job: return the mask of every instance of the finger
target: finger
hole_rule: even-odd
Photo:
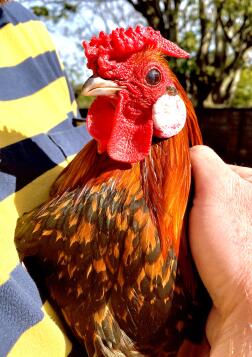
[[[239,166],[233,165],[228,165],[231,170],[236,173],[242,178],[252,183],[252,168]]]
[[[190,151],[192,170],[193,175],[195,184],[195,196],[204,193],[210,194],[213,192],[217,192],[222,189],[223,182],[229,175],[234,176],[233,172],[215,152],[211,148],[201,145],[191,147]]]

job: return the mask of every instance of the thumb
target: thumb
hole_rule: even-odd
[[[237,262],[238,256],[236,252],[238,244],[236,240],[242,236],[243,232],[239,235],[241,220],[239,214],[237,214],[237,207],[240,207],[239,200],[234,199],[235,192],[237,192],[237,181],[239,178],[221,159],[213,150],[205,146],[196,146],[190,150],[192,169],[195,185],[195,193],[193,202],[193,206],[190,213],[189,230],[189,237],[192,254],[198,270],[203,282],[207,288],[216,307],[222,306],[224,301],[227,308],[233,305],[234,300],[228,299],[228,290],[234,277],[237,273],[239,263]],[[233,298],[233,294],[229,295]]]
[[[213,196],[220,194],[223,187],[223,182],[225,182],[227,178],[234,175],[232,171],[216,153],[210,148],[202,145],[198,145],[191,148],[190,151],[192,169],[192,173],[194,178],[195,188],[195,197],[208,195]]]

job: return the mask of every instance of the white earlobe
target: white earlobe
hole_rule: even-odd
[[[183,128],[185,124],[186,120],[186,107],[183,100],[181,99],[179,95],[172,96],[172,95],[165,94],[161,96],[153,106],[152,114],[153,118],[154,128],[154,136],[164,138],[168,138],[173,136],[179,133]]]

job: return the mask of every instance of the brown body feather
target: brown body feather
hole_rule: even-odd
[[[175,137],[153,143],[149,156],[139,164],[124,164],[113,161],[105,154],[99,155],[94,140],[87,144],[60,176],[53,187],[50,200],[40,207],[25,215],[18,222],[15,241],[21,257],[35,255],[52,268],[48,278],[48,286],[51,296],[60,308],[69,326],[85,345],[90,356],[171,356],[176,354],[191,325],[195,311],[199,308],[197,298],[197,283],[186,241],[179,245],[183,235],[183,225],[190,187],[190,172],[189,145],[202,143],[194,111],[185,96],[188,116],[186,127]],[[180,93],[184,93],[180,87]]]

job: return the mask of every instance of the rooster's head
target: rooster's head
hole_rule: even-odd
[[[169,56],[180,58],[188,58],[188,54],[173,43],[163,38],[160,33],[149,27],[138,26],[134,29],[130,28],[126,30],[121,28],[116,29],[109,35],[101,32],[98,37],[93,37],[90,42],[83,42],[86,56],[88,61],[87,65],[93,72],[93,76],[88,79],[83,87],[83,95],[98,96],[91,106],[87,118],[87,128],[98,144],[99,153],[106,151],[111,158],[118,161],[133,163],[142,160],[149,153],[153,137],[168,138],[178,134],[184,127],[187,115],[185,102],[181,86],[169,67],[164,57]]]

